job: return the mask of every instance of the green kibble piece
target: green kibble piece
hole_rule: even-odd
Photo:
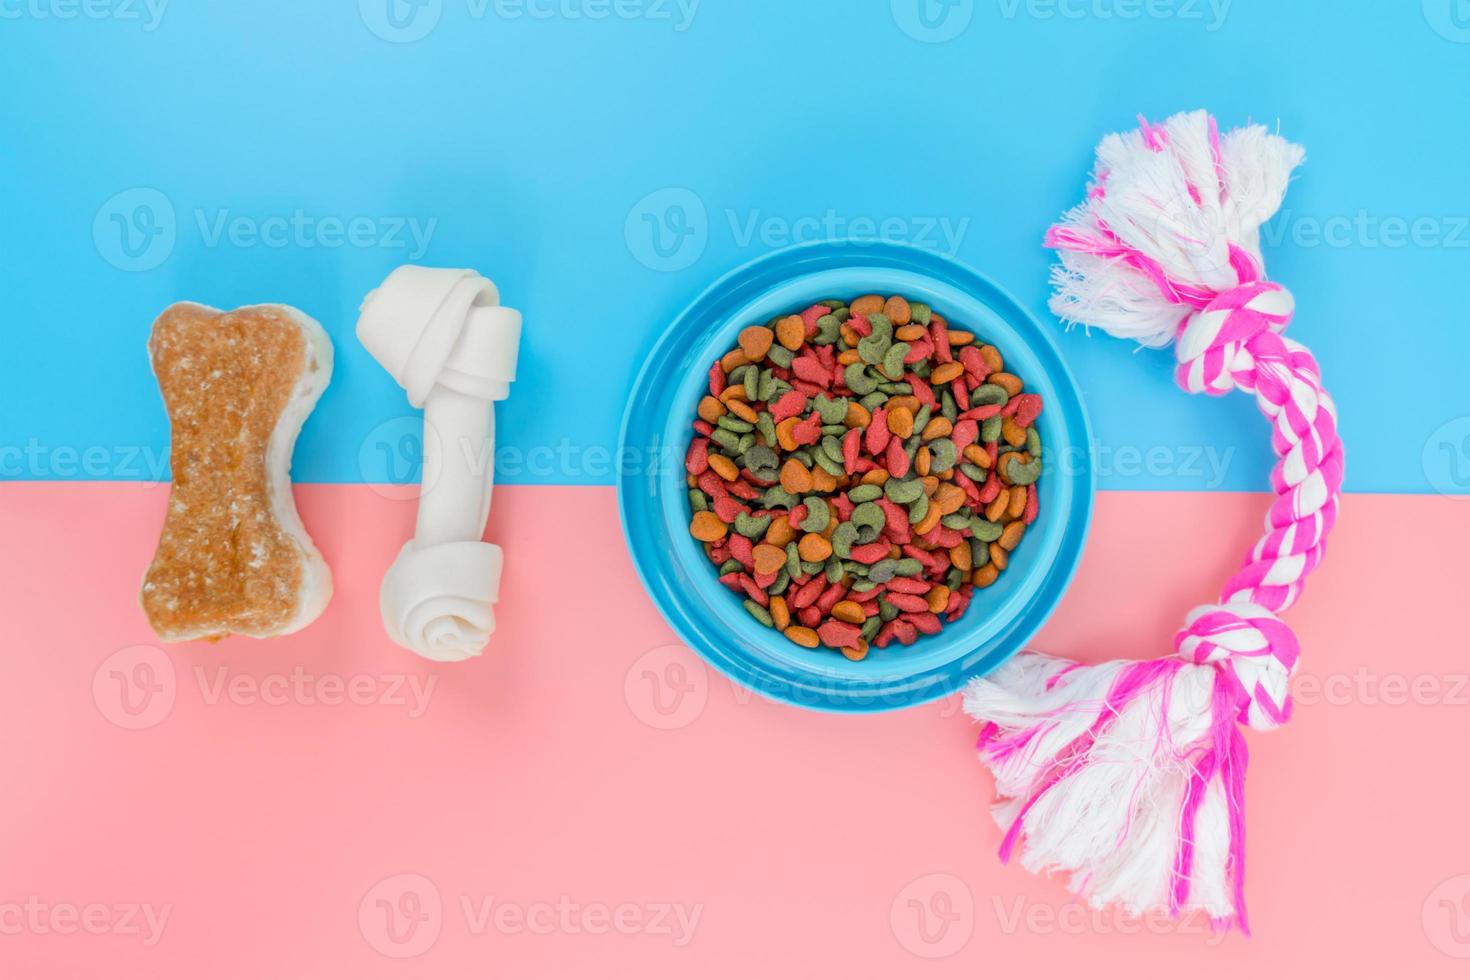
[[[1008,462],[1005,474],[1013,485],[1028,486],[1036,482],[1040,475],[1043,462],[1039,459],[1034,459],[1029,463],[1022,463],[1017,459],[1013,457]]]
[[[922,494],[908,507],[908,517],[911,524],[917,524],[925,519],[929,511],[930,503],[927,496]]]
[[[753,540],[763,537],[772,522],[772,515],[757,516],[743,512],[735,517],[734,526],[736,533]]]
[[[742,435],[739,439],[737,450],[737,455],[742,455],[756,444],[756,435],[752,432]]]
[[[729,376],[732,384],[743,387],[748,398],[754,397],[758,393],[759,375],[759,368],[751,363],[735,369]]]
[[[814,458],[812,454],[809,450],[803,448],[798,450],[791,454],[793,458],[797,459],[805,466],[809,468],[815,464]]]
[[[833,310],[831,315],[841,323],[844,323],[851,318],[851,312],[848,305],[843,304]]]
[[[971,393],[970,399],[972,408],[990,405],[999,405],[1004,406],[1009,400],[1009,396],[1005,389],[996,384],[982,384]]]
[[[977,569],[981,568],[990,563],[990,553],[988,545],[978,539],[971,539],[972,568]]]
[[[864,502],[855,507],[850,517],[850,523],[860,530],[867,529],[872,530],[874,539],[886,526],[886,515],[883,509],[877,504],[873,502]]]
[[[710,509],[706,495],[697,488],[689,489],[689,498],[692,511],[698,513]]]
[[[803,502],[807,508],[807,516],[800,524],[801,529],[809,533],[819,533],[825,530],[830,520],[830,507],[824,498],[815,496],[807,496]]]
[[[843,321],[829,314],[819,318],[817,322],[817,330],[813,338],[814,343],[821,345],[833,343],[840,337],[840,328]]]
[[[790,368],[795,356],[795,353],[778,344],[773,344],[767,356],[771,362],[782,368]]]
[[[720,417],[716,423],[718,427],[735,433],[743,434],[753,432],[755,425],[731,414],[727,414]]]
[[[947,387],[942,391],[940,400],[941,406],[941,414],[952,423],[956,421],[959,413],[957,404],[950,389]]]
[[[873,565],[869,570],[867,578],[876,584],[886,584],[898,575],[898,561],[893,559],[885,559]]]
[[[914,416],[914,420],[913,429],[915,433],[921,433],[927,426],[932,416],[932,409],[927,405],[923,405]]]
[[[732,452],[740,452],[740,436],[726,428],[717,426],[713,430],[709,438],[717,445]]]
[[[927,444],[931,454],[931,462],[930,471],[941,473],[954,468],[958,460],[958,453],[955,443],[947,437],[940,437]]]
[[[1003,525],[980,518],[973,518],[970,525],[972,534],[976,541],[990,543],[998,540],[1001,536],[1004,529]]]
[[[841,460],[840,446],[839,451],[835,458],[820,447],[813,455],[815,463],[831,475],[840,478],[847,475],[844,465]]]
[[[884,494],[894,503],[903,506],[910,504],[925,494],[922,480],[914,480],[902,481],[890,478],[884,485]]]
[[[957,568],[951,568],[947,574],[946,579],[946,585],[951,591],[955,591],[961,588],[965,582],[965,573]]]
[[[879,599],[879,617],[882,622],[888,622],[896,618],[900,614],[900,610],[884,599]]]
[[[793,578],[803,574],[803,564],[800,558],[798,545],[793,541],[786,545],[786,562],[785,569]]]
[[[831,539],[834,554],[844,559],[850,558],[852,545],[856,543],[860,534],[859,528],[850,522],[843,522],[835,529]]]
[[[848,409],[848,400],[845,396],[833,399],[819,393],[815,398],[814,405],[824,425],[837,425],[844,422]]]
[[[779,471],[780,461],[775,451],[767,445],[756,444],[750,447],[743,456],[744,464],[760,481],[773,481],[779,478]]]
[[[767,627],[774,627],[774,621],[771,615],[766,608],[752,600],[748,599],[743,602],[744,607],[749,614],[763,625]]]
[[[861,634],[864,640],[870,642],[874,637],[882,625],[882,620],[878,617],[869,617],[865,622],[861,630]]]
[[[771,400],[776,392],[779,382],[770,369],[766,369],[760,373],[760,381],[758,387],[758,400],[767,402]]]
[[[828,434],[823,437],[820,444],[823,452],[829,457],[836,461],[843,459],[843,449],[841,440],[834,434]]]
[[[1026,444],[1027,452],[1034,457],[1040,457],[1042,454],[1042,448],[1038,430],[1034,426],[1026,429]]]
[[[868,314],[868,320],[872,328],[872,336],[881,336],[886,342],[892,343],[893,331],[892,323],[886,315],[879,313]]]
[[[874,501],[883,496],[882,488],[874,484],[861,484],[848,491],[848,498],[855,504],[859,504]]]
[[[953,530],[964,530],[970,526],[970,516],[959,512],[944,516],[941,520],[941,524],[946,528]]]
[[[834,556],[828,559],[825,565],[825,575],[829,583],[835,584],[843,579],[847,573],[842,561]]]
[[[844,424],[830,424],[820,427],[821,434],[827,436],[845,436],[848,429]]]
[[[880,384],[879,389],[890,395],[906,395],[912,393],[912,386],[905,382],[885,382]]]
[[[816,575],[824,572],[825,564],[821,562],[802,562],[801,567],[802,573],[806,575]]]
[[[791,581],[791,576],[788,569],[784,566],[778,570],[777,575],[770,588],[767,590],[769,595],[778,595],[784,593],[789,586]]]
[[[892,344],[890,338],[875,331],[858,342],[857,349],[862,361],[870,365],[881,365]]]
[[[960,471],[967,477],[973,481],[978,483],[983,482],[988,478],[986,471],[975,464],[966,461],[959,464]]]
[[[887,393],[879,391],[875,391],[860,400],[860,404],[870,412],[886,403],[890,397]]]
[[[997,442],[1001,437],[1003,420],[1000,415],[982,422],[980,431],[982,441],[986,443]]]
[[[735,572],[742,572],[744,568],[743,564],[737,559],[732,558],[727,560],[719,566],[718,571],[721,576]]]
[[[797,503],[798,498],[780,486],[776,485],[767,489],[761,500],[763,507],[767,509],[779,507],[789,509]]]
[[[882,365],[883,373],[889,377],[901,377],[904,372],[904,358],[910,353],[911,345],[905,342],[900,342],[889,347],[883,358]]]
[[[775,431],[773,416],[768,412],[763,411],[758,416],[756,426],[767,446],[776,446],[778,441]]]
[[[844,373],[844,383],[852,392],[860,397],[870,394],[877,390],[878,381],[869,374],[864,364],[856,363],[847,367]]]
[[[861,592],[870,591],[878,586],[876,584],[865,578],[858,577],[853,579],[851,586],[852,591]]]
[[[910,312],[911,321],[918,323],[926,327],[930,325],[932,318],[932,309],[929,305],[924,303],[910,301]]]
[[[922,562],[914,558],[902,558],[897,561],[897,574],[901,577],[912,577],[922,574],[924,567]]]

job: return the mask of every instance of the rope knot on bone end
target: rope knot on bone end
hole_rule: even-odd
[[[424,410],[424,466],[415,531],[385,575],[379,595],[385,629],[394,642],[429,659],[446,663],[481,655],[494,631],[503,556],[500,547],[482,540],[490,512],[493,483],[494,403],[507,397],[515,374],[521,326],[520,312],[501,306],[496,285],[473,271],[401,266],[363,301],[356,334],[364,347],[402,385],[412,406]]]
[[[1281,617],[1323,557],[1326,536],[1335,522],[1344,467],[1334,408],[1310,351],[1283,335],[1296,309],[1291,292],[1265,278],[1259,229],[1281,206],[1292,171],[1305,157],[1301,148],[1255,125],[1221,134],[1213,117],[1201,110],[1102,139],[1087,199],[1047,233],[1046,243],[1059,252],[1051,308],[1064,322],[1089,326],[1148,347],[1174,346],[1177,382],[1186,392],[1222,395],[1237,389],[1251,393],[1270,424],[1278,461],[1270,476],[1274,496],[1263,535],[1216,600],[1189,613],[1171,656],[1087,665],[1026,651],[965,689],[965,710],[982,724],[979,755],[996,776],[1003,859],[1016,852],[1031,871],[1065,873],[1069,888],[1095,907],[1114,905],[1138,914],[1161,908],[1177,915],[1200,910],[1218,925],[1248,929],[1244,897],[1245,853],[1244,786],[1247,752],[1240,726],[1269,731],[1290,718],[1289,685],[1299,654],[1298,641]]]

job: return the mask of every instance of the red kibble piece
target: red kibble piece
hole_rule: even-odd
[[[956,402],[957,406],[961,411],[967,411],[970,407],[969,391],[963,379],[955,379],[951,384],[951,392]]]
[[[743,593],[743,587],[740,581],[741,577],[740,573],[735,572],[731,572],[719,577],[718,581],[732,591],[738,593]]]
[[[939,633],[944,629],[937,615],[926,610],[925,611],[905,614],[902,618],[906,621],[912,623],[921,634],[928,635],[934,635]]]
[[[806,328],[806,333],[809,338],[817,331],[817,320],[833,311],[828,306],[814,305],[800,314]]]
[[[785,393],[775,401],[769,404],[769,408],[774,422],[779,423],[785,420],[802,414],[806,408],[807,396],[800,392],[794,390]]]
[[[984,421],[1001,414],[1003,407],[996,405],[985,405],[969,409],[958,417],[963,420]]]
[[[730,559],[730,554],[727,545],[722,543],[711,547],[708,553],[710,560],[717,564],[722,564]]]
[[[996,474],[993,470],[988,477],[980,492],[979,503],[982,505],[987,505],[994,501],[999,494],[1002,487]]]
[[[861,631],[859,627],[836,620],[829,620],[821,625],[817,631],[822,643],[828,647],[839,648],[847,648],[856,647],[861,639]]]
[[[748,569],[754,568],[753,544],[749,539],[741,535],[732,533],[729,538],[729,546],[732,556]]]
[[[895,636],[905,647],[912,644],[918,640],[918,630],[913,624],[901,618],[892,621]]]
[[[728,491],[717,473],[710,470],[698,476],[698,487],[708,496],[716,500],[729,496]]]
[[[890,592],[902,593],[908,595],[925,595],[933,588],[933,584],[918,579],[905,577],[892,579],[887,585]]]
[[[851,547],[851,555],[853,560],[866,564],[873,564],[888,558],[890,546],[887,542],[879,541],[868,544]]]
[[[726,483],[727,489],[730,494],[745,500],[753,500],[758,498],[762,495],[747,483],[743,480],[738,480]]]
[[[709,390],[711,395],[717,398],[727,388],[727,377],[721,362],[716,360],[710,370],[709,375]]]
[[[875,636],[873,641],[873,645],[881,649],[886,648],[895,636],[895,629],[894,622],[888,622],[883,625]]]
[[[812,355],[804,355],[794,359],[792,363],[792,369],[796,377],[807,382],[818,385],[824,388],[828,386],[831,380],[831,370],[823,365],[820,359]]]
[[[903,545],[902,552],[904,556],[918,560],[924,565],[926,569],[932,572],[936,564],[935,556],[931,553],[911,545]]]
[[[769,589],[774,583],[778,576],[779,572],[770,572],[772,573],[762,574],[758,573],[754,575],[754,583],[763,591]]]
[[[746,512],[748,508],[735,498],[727,495],[714,499],[712,508],[717,517],[727,524],[731,523],[741,514]]]
[[[788,522],[793,530],[799,530],[799,526],[806,518],[808,513],[808,509],[804,503],[795,505],[790,511],[788,517]]]
[[[968,419],[963,419],[955,423],[950,437],[957,450],[962,453],[964,449],[978,441],[979,437],[979,426],[975,421]]]
[[[887,409],[881,407],[874,410],[864,438],[864,445],[868,453],[876,457],[885,450],[890,440],[891,434],[887,427]]]
[[[867,316],[863,315],[856,315],[847,320],[845,325],[852,329],[861,337],[868,337],[872,332],[872,326]]]
[[[921,596],[898,592],[890,590],[886,598],[889,603],[904,612],[914,613],[927,611],[927,601]]]
[[[1022,520],[1025,525],[1031,525],[1037,518],[1039,511],[1039,499],[1034,485],[1028,489],[1027,503],[1023,512]]]
[[[965,367],[966,377],[971,386],[979,385],[988,377],[989,368],[980,353],[979,349],[973,346],[967,346],[962,348],[958,356],[960,363]]]
[[[1025,393],[1012,400],[1019,406],[1014,417],[1016,424],[1024,428],[1029,428],[1036,420],[1043,411],[1043,400],[1039,394]]]
[[[932,409],[938,408],[940,404],[933,392],[932,387],[924,380],[910,372],[905,379],[911,386],[913,395],[923,404],[928,406]]]
[[[702,420],[696,420],[693,425],[693,429],[702,436],[708,437],[712,435],[714,430],[714,426]]]
[[[710,469],[708,460],[710,443],[708,439],[700,438],[692,440],[686,455],[685,463],[687,472],[697,477]]]
[[[847,587],[840,582],[830,585],[817,600],[816,605],[824,615],[830,614],[832,607],[846,596]]]
[[[876,599],[866,601],[859,603],[866,617],[872,617],[878,615],[880,611],[880,607]],[[849,599],[855,601],[850,594]]]
[[[792,427],[791,432],[792,437],[798,446],[815,444],[820,438],[822,424],[820,414],[814,411],[808,419]]]
[[[850,592],[848,598],[855,602],[866,605],[870,600],[874,600],[884,592],[884,586],[881,585],[869,590],[862,592]]]
[[[881,497],[876,501],[885,514],[885,535],[894,543],[901,545],[909,543],[912,539],[910,527],[906,511],[901,508],[886,497]]]
[[[812,605],[821,595],[827,584],[824,578],[814,577],[802,586],[791,596],[790,605],[793,609],[804,609]]]
[[[911,463],[910,457],[904,452],[902,444],[898,439],[891,439],[888,444],[885,460],[886,468],[893,478],[902,479],[908,474]]]
[[[941,363],[948,363],[954,360],[948,337],[947,325],[939,317],[933,317],[930,324],[930,335],[936,360]]]
[[[877,464],[865,457],[860,457],[857,462],[854,474],[864,474],[877,468]]]
[[[812,397],[825,392],[825,388],[820,385],[798,379],[789,379],[794,389],[807,397]]]
[[[1002,416],[1010,417],[1015,415],[1019,409],[1019,405],[1014,399],[1010,399],[1006,404],[1001,411]]]
[[[903,360],[903,364],[914,364],[930,358],[933,353],[933,349],[932,344],[924,341],[917,341],[912,344],[909,352],[905,356]]]
[[[855,506],[848,497],[846,493],[841,493],[837,497],[829,499],[828,503],[837,513],[839,521],[845,521],[849,519]]]
[[[797,620],[803,625],[809,628],[815,628],[822,622],[823,618],[822,613],[813,605],[802,609],[797,612]]]
[[[862,433],[858,428],[849,429],[842,441],[843,457],[844,466],[848,473],[855,473],[861,447]]]

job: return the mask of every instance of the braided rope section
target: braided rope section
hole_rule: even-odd
[[[1215,602],[1191,611],[1169,658],[1083,664],[1028,651],[966,688],[965,709],[982,724],[979,755],[995,775],[1003,860],[1018,849],[1028,870],[1070,874],[1069,888],[1096,906],[1116,905],[1137,913],[1162,907],[1177,915],[1201,909],[1221,926],[1234,922],[1246,931],[1244,785],[1247,751],[1239,725],[1267,731],[1289,719],[1289,684],[1299,656],[1299,643],[1279,615],[1298,599],[1305,578],[1320,564],[1338,509],[1345,464],[1334,407],[1311,352],[1282,335],[1295,311],[1291,293],[1265,278],[1258,230],[1280,207],[1292,171],[1304,158],[1300,148],[1256,126],[1221,135],[1212,116],[1198,111],[1103,139],[1088,199],[1048,232],[1047,244],[1060,252],[1052,309],[1065,321],[1094,327],[1148,347],[1175,347],[1177,383],[1188,392],[1220,396],[1237,389],[1252,393],[1271,426],[1276,464],[1265,532]]]

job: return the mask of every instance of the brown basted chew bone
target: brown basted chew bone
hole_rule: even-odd
[[[289,306],[252,306],[226,313],[188,302],[171,306],[155,322],[149,344],[150,357],[171,423],[172,490],[158,548],[144,581],[140,600],[151,626],[161,639],[173,642],[238,634],[265,638],[301,629],[319,615],[331,594],[330,573],[297,516],[289,476],[290,460],[297,433],[330,378],[333,349],[319,324]]]

